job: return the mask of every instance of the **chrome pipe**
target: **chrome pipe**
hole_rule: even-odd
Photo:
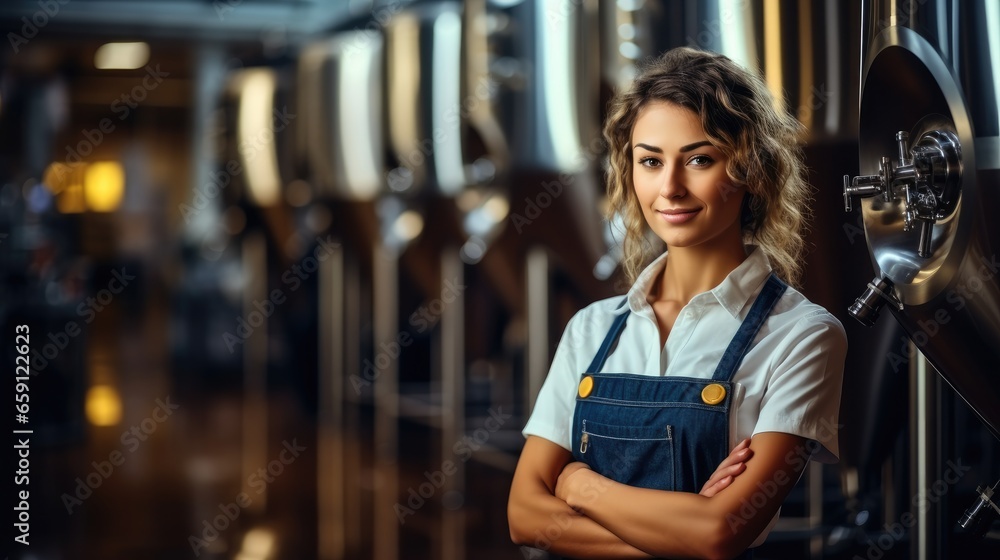
[[[910,436],[911,471],[913,475],[911,482],[911,496],[926,496],[938,481],[942,480],[942,467],[944,460],[941,448],[946,435],[942,429],[942,381],[928,361],[911,345],[911,403]],[[910,560],[934,560],[945,557],[947,535],[945,529],[944,519],[947,513],[947,494],[933,500],[925,499],[918,504],[915,500],[912,514],[917,521],[911,531]]]
[[[385,368],[379,367],[377,380],[373,381],[374,401],[375,490],[374,495],[374,560],[395,560],[399,558],[400,525],[394,508],[399,495],[399,372],[398,360],[388,359]],[[373,349],[395,343],[398,331],[399,267],[399,254],[390,248],[376,245],[373,252],[374,304],[374,332]]]
[[[339,245],[325,262],[321,262],[318,274],[318,336],[317,347],[319,351],[317,373],[318,406],[317,417],[317,511],[318,559],[334,560],[346,557],[346,522],[348,506],[344,490],[348,485],[345,457],[343,414],[345,401],[344,386],[347,381],[344,366],[344,337],[346,330],[344,302],[344,254]]]

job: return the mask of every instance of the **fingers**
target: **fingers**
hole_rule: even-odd
[[[750,442],[750,438],[745,438],[739,442],[733,449],[730,453],[730,457],[738,453],[749,449]]]
[[[739,443],[723,461],[702,488],[700,494],[710,497],[730,485],[735,478],[745,470],[745,462],[752,456],[753,452],[749,447],[750,439],[746,438]]]
[[[748,460],[752,454],[752,451],[749,447],[749,439],[745,439],[739,443],[727,457],[723,461],[718,467],[717,471],[738,463],[742,463]]]
[[[707,497],[712,497],[730,485],[735,478],[731,476],[727,476],[714,483],[707,483],[700,493],[700,495]]]
[[[733,479],[745,470],[746,466],[744,462],[739,462],[726,467],[720,467],[710,478],[703,487],[703,490],[707,489],[717,484],[727,478]]]

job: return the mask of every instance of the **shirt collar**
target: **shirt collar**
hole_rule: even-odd
[[[748,246],[748,257],[722,281],[718,286],[706,293],[712,294],[720,304],[736,319],[741,319],[740,315],[742,311],[761,289],[772,270],[766,255],[757,246]],[[650,308],[647,298],[657,277],[666,265],[667,252],[665,250],[641,272],[627,294],[627,300],[631,311],[638,313],[642,310]]]

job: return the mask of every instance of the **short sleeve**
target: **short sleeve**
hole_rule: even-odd
[[[535,435],[553,442],[568,450],[572,447],[571,425],[575,406],[576,382],[582,367],[578,362],[578,349],[579,343],[576,326],[581,320],[581,314],[585,311],[578,311],[570,320],[565,329],[558,345],[547,375],[540,390],[529,418],[521,433],[525,436]]]
[[[811,459],[832,464],[839,459],[839,414],[847,340],[843,325],[834,317],[824,310],[799,320],[793,327],[782,347],[784,351],[777,353],[761,404],[760,413],[753,434],[765,432],[782,432],[801,436],[810,440]]]

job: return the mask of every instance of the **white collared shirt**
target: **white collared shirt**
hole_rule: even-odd
[[[842,324],[831,314],[790,286],[774,307],[734,377],[733,413],[730,419],[730,449],[742,439],[763,432],[781,432],[797,435],[819,443],[811,459],[834,463],[839,455],[837,427],[847,340]],[[666,251],[646,267],[627,294],[630,316],[616,346],[600,371],[665,376],[681,376],[710,379],[727,347],[772,271],[764,252],[750,246],[750,255],[715,288],[695,296],[680,312],[662,349],[656,317],[646,298],[666,261]],[[575,314],[567,324],[523,434],[540,436],[570,450],[577,386],[618,313],[622,295],[592,303]]]

